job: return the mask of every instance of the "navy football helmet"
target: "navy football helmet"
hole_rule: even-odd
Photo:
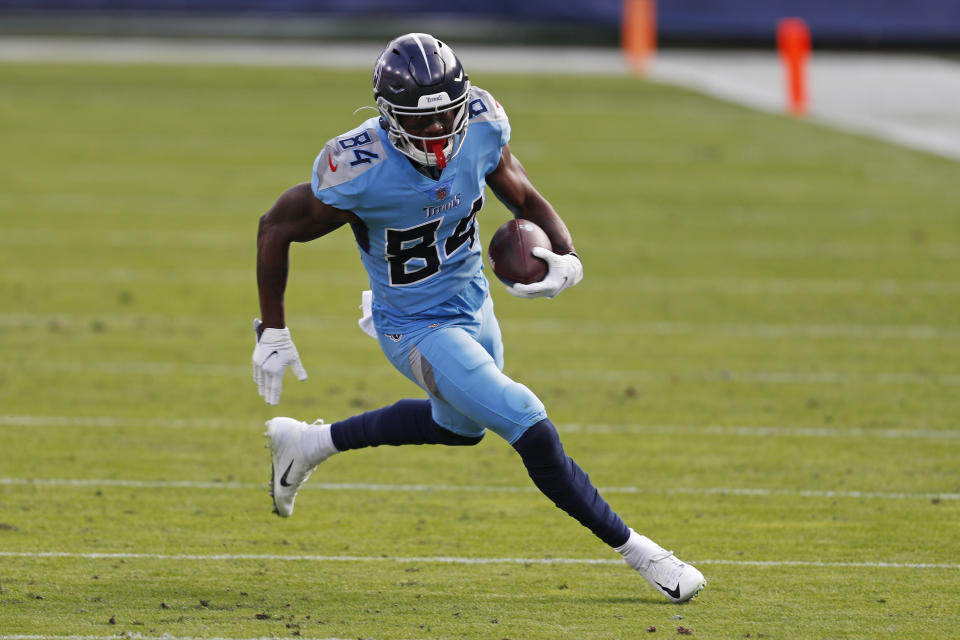
[[[390,140],[397,149],[419,164],[442,169],[459,151],[467,133],[470,81],[459,60],[450,47],[428,34],[410,33],[399,37],[390,42],[378,58],[373,73],[374,94],[381,120]],[[400,118],[404,116],[428,116],[437,114],[449,124],[449,130],[440,136],[425,136],[412,133],[401,126]]]

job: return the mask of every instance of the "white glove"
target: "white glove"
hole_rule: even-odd
[[[523,298],[533,298],[542,297],[553,298],[566,288],[574,286],[583,279],[583,268],[579,257],[573,253],[558,255],[542,247],[534,247],[531,252],[535,257],[545,260],[548,265],[548,272],[544,279],[538,282],[527,284],[515,284],[506,288],[508,292],[515,296]]]
[[[289,329],[263,328],[260,319],[254,319],[254,329],[257,335],[257,342],[252,356],[253,368],[253,377],[258,386],[258,391],[268,404],[275,405],[279,403],[285,369],[289,365],[298,379],[302,381],[307,378],[307,374],[300,360],[298,352],[291,338]]]

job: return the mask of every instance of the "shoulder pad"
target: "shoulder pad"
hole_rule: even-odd
[[[315,171],[319,190],[339,185],[355,178],[384,160],[386,156],[379,133],[375,128],[365,126],[328,141],[315,162]]]
[[[469,105],[469,119],[470,123],[501,120],[506,120],[507,116],[504,109],[489,92],[478,87],[472,87]]]

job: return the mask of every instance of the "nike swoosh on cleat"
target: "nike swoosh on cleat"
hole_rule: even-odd
[[[679,582],[673,590],[667,588],[658,582],[657,581],[657,586],[663,590],[667,594],[671,597],[676,599],[680,597]]]
[[[294,462],[292,459],[290,463],[282,475],[280,481],[280,485],[284,487],[288,487],[292,485],[287,482],[287,478],[290,471]]]

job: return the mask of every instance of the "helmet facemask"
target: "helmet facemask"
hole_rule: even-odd
[[[466,135],[469,116],[468,109],[470,86],[468,79],[461,96],[451,100],[445,91],[420,96],[416,108],[391,103],[382,96],[377,96],[377,107],[387,127],[388,138],[399,151],[420,165],[442,169],[455,157],[461,148]],[[400,116],[425,116],[453,111],[453,122],[450,132],[440,136],[426,137],[408,132],[400,123]]]

